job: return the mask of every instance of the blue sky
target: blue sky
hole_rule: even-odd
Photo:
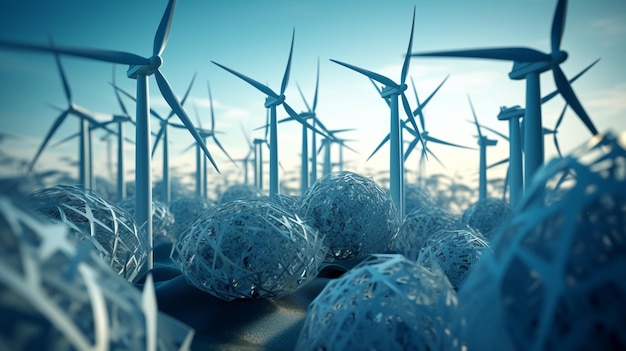
[[[192,103],[198,106],[204,124],[208,124],[207,80],[211,82],[220,140],[235,159],[244,156],[248,150],[239,126],[242,122],[254,137],[262,134],[250,130],[265,123],[264,96],[251,86],[209,62],[214,60],[279,90],[287,59],[292,29],[296,32],[291,78],[286,94],[288,103],[298,112],[305,109],[296,87],[298,82],[311,104],[318,57],[321,65],[318,115],[329,128],[358,128],[344,135],[360,153],[345,152],[345,158],[352,161],[348,168],[361,172],[388,167],[387,146],[369,161],[364,161],[389,130],[388,108],[365,77],[329,61],[335,59],[378,72],[398,81],[409,35],[413,5],[417,5],[413,52],[503,46],[527,46],[548,52],[550,29],[556,1],[528,0],[509,2],[495,0],[473,1],[452,0],[438,1],[366,0],[219,1],[179,1],[161,70],[181,97],[195,72],[197,76],[186,111],[193,117]],[[150,56],[154,34],[167,1],[61,1],[28,0],[0,3],[0,39],[46,44],[50,33],[58,45],[119,50]],[[560,66],[569,78],[599,57],[601,61],[572,87],[599,130],[626,131],[626,72],[621,65],[626,55],[626,2],[619,0],[570,0],[562,46],[570,58]],[[481,123],[506,133],[507,125],[496,118],[500,106],[524,105],[525,82],[509,80],[510,62],[461,59],[413,58],[410,71],[422,100],[450,73],[450,78],[424,111],[430,135],[466,146],[475,146],[475,128],[465,121],[472,117],[465,94],[470,94]],[[0,124],[2,132],[23,137],[3,141],[0,150],[30,159],[58,113],[47,104],[67,106],[59,75],[52,55],[0,51]],[[113,65],[63,56],[63,62],[75,103],[93,112],[104,121],[120,111],[109,83]],[[432,160],[427,166],[427,172],[475,177],[479,152],[429,144],[446,166],[445,170]],[[294,123],[279,126],[280,160],[289,172],[299,170],[300,127]],[[570,109],[558,133],[562,151],[569,151],[591,135]],[[186,132],[173,132],[171,138],[172,162],[182,174],[193,171],[194,153],[180,153],[191,141]],[[45,151],[37,169],[42,170],[63,166],[58,157],[76,157],[76,141]],[[559,96],[543,106],[543,125],[552,129],[564,102]],[[502,140],[488,151],[489,164],[508,156],[508,143]],[[210,142],[209,148],[225,174],[240,174]],[[162,115],[170,112],[151,79],[151,103]],[[126,67],[116,67],[118,85],[134,93],[136,82],[125,77]],[[77,131],[76,119],[68,119],[57,134],[58,140]],[[542,74],[542,95],[555,90],[550,72]],[[95,142],[97,158],[105,159],[105,143]],[[546,159],[556,154],[551,139],[546,137]],[[159,178],[160,153],[154,159],[155,180]],[[408,169],[417,169],[416,156],[407,162]],[[505,169],[490,171],[489,177],[500,177]],[[128,146],[129,166],[133,168],[133,151]],[[409,89],[408,97],[413,108],[417,107]],[[134,112],[134,105],[125,99],[128,108]],[[132,136],[135,131],[129,126],[126,133]],[[152,119],[153,130],[157,131],[156,119]]]

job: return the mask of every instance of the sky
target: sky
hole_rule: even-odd
[[[313,98],[317,61],[321,62],[317,115],[329,129],[356,128],[342,135],[358,153],[345,150],[346,169],[369,175],[388,169],[388,144],[369,160],[365,160],[389,131],[389,108],[366,77],[328,60],[335,59],[380,73],[398,82],[410,34],[412,11],[416,7],[413,52],[525,45],[548,53],[550,32],[556,1],[538,0],[417,1],[393,0],[276,0],[178,1],[161,71],[181,98],[194,74],[198,74],[185,108],[195,123],[194,104],[205,126],[209,124],[207,82],[211,83],[219,140],[234,159],[244,158],[248,150],[241,124],[251,138],[263,136],[262,130],[254,131],[265,123],[264,94],[210,62],[215,61],[279,90],[288,56],[292,32],[295,28],[294,54],[286,101],[298,112],[306,110],[297,90],[299,84],[310,105]],[[46,44],[50,35],[59,46],[120,50],[150,57],[153,39],[167,1],[83,1],[0,1],[0,39]],[[472,117],[467,98],[471,97],[480,123],[507,134],[507,123],[496,119],[501,106],[524,105],[525,82],[509,80],[510,62],[471,59],[411,58],[409,71],[422,102],[448,74],[449,78],[424,110],[427,130],[433,137],[476,148],[476,127],[466,121]],[[626,131],[626,72],[622,65],[626,52],[626,2],[620,0],[569,0],[562,47],[570,57],[560,66],[569,78],[600,57],[600,62],[572,86],[599,131]],[[0,132],[11,136],[0,139],[0,152],[30,160],[59,112],[49,105],[68,106],[53,55],[0,50]],[[102,121],[111,119],[111,114],[121,112],[110,84],[113,68],[111,64],[64,56],[62,60],[75,103],[93,113]],[[426,174],[446,174],[476,185],[479,151],[428,144],[446,167],[430,159],[425,168]],[[279,125],[279,158],[285,170],[281,172],[281,180],[293,179],[293,187],[298,187],[301,126],[292,122]],[[193,141],[186,131],[171,131],[170,158],[174,173],[190,181],[195,165],[194,152],[182,152]],[[66,160],[77,160],[77,139],[45,150],[35,170],[63,169],[78,173]],[[572,110],[568,110],[557,135],[564,154],[586,141],[591,135]],[[236,168],[211,141],[207,144],[223,174],[210,173],[213,180],[243,181],[242,167]],[[565,102],[560,96],[542,106],[544,126],[552,129]],[[487,151],[488,164],[508,157],[508,142],[483,129],[483,133],[499,142]],[[111,177],[106,167],[107,146],[95,133],[96,174]],[[151,77],[150,94],[152,107],[163,115],[170,112]],[[126,77],[126,67],[116,66],[117,84],[135,94],[135,81]],[[78,121],[69,117],[54,137],[57,141],[77,132]],[[541,75],[542,96],[556,89],[550,71]],[[158,150],[153,161],[154,180],[160,179],[161,155]],[[545,139],[546,160],[557,155],[551,137]],[[134,149],[130,144],[126,150],[128,168],[134,168]],[[505,166],[488,171],[488,178],[504,177]],[[417,171],[417,152],[405,163],[408,170]],[[406,93],[412,108],[417,106],[410,86]],[[2,174],[18,173],[16,166],[4,167]],[[134,118],[134,103],[123,100]],[[134,128],[128,125],[125,132],[134,139]],[[160,125],[152,118],[152,128],[155,133]],[[338,148],[333,149],[333,160],[337,160]],[[287,117],[281,107],[277,117]]]

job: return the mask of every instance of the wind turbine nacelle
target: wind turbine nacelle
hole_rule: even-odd
[[[534,62],[519,62],[515,61],[512,70],[508,74],[510,79],[515,80],[521,80],[525,79],[527,75],[531,73],[535,73],[540,74],[551,69],[554,65],[554,63],[550,61]]]
[[[485,138],[484,141],[485,145],[488,146],[494,146],[496,145],[498,141],[494,139],[489,139]]]
[[[161,65],[163,61],[162,61],[161,57],[157,56],[151,56],[149,64],[141,65],[131,65],[127,71],[127,76],[132,79],[136,79],[138,75],[149,76],[155,73]]]
[[[498,120],[509,120],[516,119],[524,117],[525,113],[525,109],[518,105],[514,105],[516,106],[508,107],[501,107],[500,112],[497,116]]]
[[[398,96],[404,91],[408,88],[406,84],[401,84],[403,85],[395,86],[385,86],[380,93],[381,97],[386,98],[386,99],[391,97],[392,96]]]
[[[127,116],[119,115],[113,115],[113,122],[126,122],[131,120],[131,118]]]

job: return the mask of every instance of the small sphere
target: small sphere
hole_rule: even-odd
[[[465,210],[462,216],[461,221],[474,229],[479,231],[486,239],[490,239],[494,232],[501,225],[511,216],[512,211],[510,205],[506,202],[500,199],[492,198],[486,198],[475,203]]]
[[[181,234],[187,230],[194,222],[201,213],[214,205],[214,203],[209,199],[196,196],[191,197],[181,197],[173,200],[170,204],[169,208],[174,218],[174,222],[170,229],[170,234],[174,239],[174,241],[178,240]]]
[[[324,236],[329,249],[327,260],[342,260],[363,257],[372,253],[383,253],[388,252],[393,235],[397,232],[399,225],[398,213],[389,193],[382,189],[374,180],[349,171],[339,171],[330,173],[319,179],[309,187],[302,198],[302,204],[299,212],[307,223],[318,230]]]
[[[258,199],[263,197],[263,191],[257,187],[250,185],[240,184],[236,184],[229,187],[222,195],[218,203],[221,204],[236,200],[251,199]]]
[[[174,218],[166,205],[160,201],[156,200],[152,200],[152,218],[153,246],[163,242],[171,242],[176,239],[169,233],[174,223]],[[118,203],[117,205],[125,210],[135,218],[135,198],[133,195],[132,197],[128,197]]]
[[[179,266],[188,281],[197,288],[226,301],[237,299],[277,298],[294,292],[316,276],[325,253],[326,249],[316,231],[277,205],[261,200],[236,200],[212,207],[201,214],[194,224],[181,237],[174,247],[172,258]]]
[[[404,188],[405,190],[405,213],[408,214],[422,208],[434,206],[435,204],[434,200],[426,188],[415,184],[406,183]]]

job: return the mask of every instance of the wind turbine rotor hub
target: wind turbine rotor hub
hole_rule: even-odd
[[[552,57],[553,63],[558,65],[559,64],[565,61],[568,57],[568,53],[564,51],[559,51],[553,54],[552,53]]]
[[[149,58],[149,63],[145,65],[131,65],[127,72],[127,76],[132,79],[136,79],[138,74],[146,76],[152,75],[163,63],[163,59],[160,56],[156,55]]]
[[[277,106],[281,104],[285,101],[285,96],[283,95],[282,95],[275,97],[269,96],[266,98],[264,106],[267,108],[271,108],[273,106]]]

